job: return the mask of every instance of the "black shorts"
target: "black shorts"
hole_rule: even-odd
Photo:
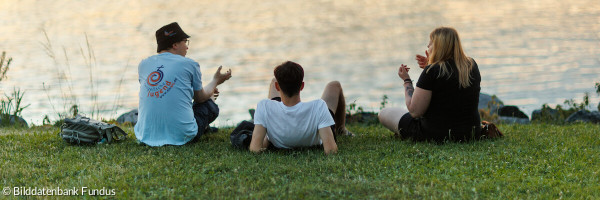
[[[403,115],[398,123],[398,128],[400,136],[404,139],[422,140],[419,138],[422,137],[421,131],[420,120],[418,119],[413,118],[409,113],[407,113]]]
[[[198,131],[196,136],[191,140],[187,143],[194,143],[198,141],[201,136],[205,134],[209,127],[210,122],[211,123],[218,117],[219,111],[218,105],[215,104],[213,100],[208,100],[202,103],[194,103],[192,107],[194,113],[194,117],[198,127]]]
[[[404,114],[398,124],[398,128],[400,135],[403,139],[411,139],[417,141],[433,141],[437,142],[450,141],[469,141],[481,138],[481,127],[479,126],[464,127],[460,128],[446,129],[436,127],[428,122],[427,120],[420,118],[416,119],[412,117],[409,113]]]

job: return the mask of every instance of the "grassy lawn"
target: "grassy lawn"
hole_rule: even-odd
[[[350,125],[349,129],[358,135],[353,138],[343,137],[339,139],[339,154],[326,157],[321,149],[313,149],[293,151],[273,151],[258,155],[232,148],[229,142],[229,129],[221,129],[219,133],[208,134],[201,142],[185,146],[172,146],[153,148],[136,144],[132,127],[124,127],[130,138],[118,144],[87,146],[71,146],[57,136],[59,129],[39,127],[28,129],[0,128],[0,187],[77,188],[86,187],[90,189],[113,189],[116,198],[164,199],[179,198],[224,199],[236,198],[275,199],[333,198],[338,199],[393,199],[397,198],[420,199],[513,199],[517,198],[536,199],[600,199],[600,125],[588,124],[562,125],[533,124],[529,125],[499,125],[506,137],[496,140],[449,144],[416,143],[395,139],[381,126]]]

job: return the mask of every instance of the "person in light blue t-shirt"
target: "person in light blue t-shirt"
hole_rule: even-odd
[[[217,86],[231,78],[231,70],[221,74],[222,67],[218,68],[212,81],[203,87],[201,79],[201,72],[198,63],[186,57],[190,36],[185,33],[176,22],[163,26],[155,32],[158,46],[157,54],[142,60],[138,67],[138,79],[140,84],[139,99],[139,111],[138,120],[134,128],[135,135],[140,142],[150,146],[181,145],[194,141],[204,133],[209,124],[218,114],[218,107],[214,118],[203,115],[201,110],[211,106],[216,107],[211,97],[218,96]]]

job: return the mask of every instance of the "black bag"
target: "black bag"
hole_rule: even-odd
[[[230,139],[232,146],[239,149],[243,149],[247,150],[250,144],[252,137],[252,133],[254,128],[254,124],[251,122],[247,121],[243,121],[238,124],[238,125],[232,132],[230,135]]]

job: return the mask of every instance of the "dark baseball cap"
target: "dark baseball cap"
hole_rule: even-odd
[[[157,52],[170,48],[174,43],[182,41],[187,38],[191,37],[185,33],[177,23],[178,22],[174,22],[164,26],[157,30],[155,35],[156,37],[158,47],[157,48]]]

